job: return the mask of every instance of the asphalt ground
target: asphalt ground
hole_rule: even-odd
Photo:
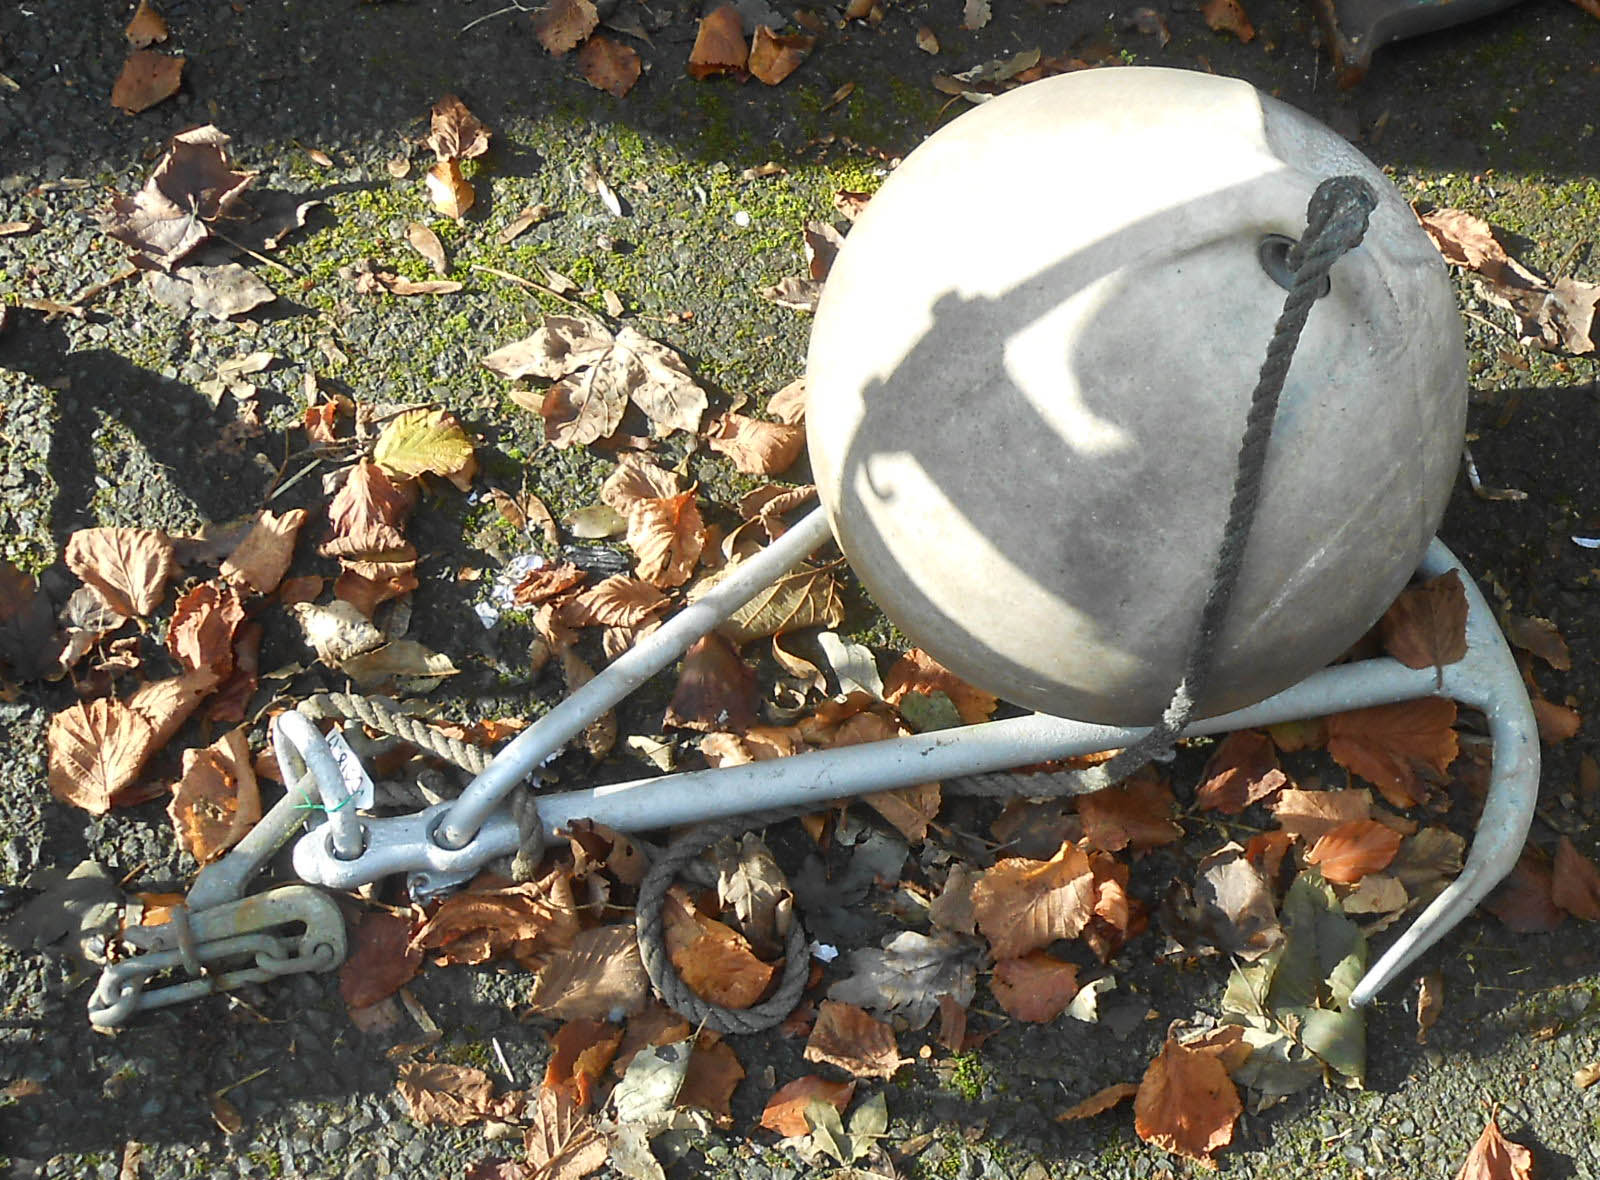
[[[325,201],[277,256],[297,277],[262,271],[279,299],[237,324],[175,314],[133,281],[108,286],[83,319],[13,310],[0,341],[0,530],[8,559],[47,569],[70,531],[99,523],[189,531],[255,511],[289,445],[302,368],[324,364],[318,338],[333,338],[348,359],[331,377],[362,402],[442,402],[480,434],[488,482],[537,490],[558,516],[592,502],[610,461],[541,447],[539,427],[475,361],[554,307],[461,263],[507,266],[491,234],[522,206],[543,200],[563,213],[531,234],[510,270],[538,262],[624,296],[643,330],[679,348],[719,398],[767,396],[801,372],[807,321],[760,298],[758,289],[799,271],[802,222],[829,214],[832,190],[868,185],[952,113],[931,76],[1024,51],[1212,70],[1248,79],[1347,135],[1419,203],[1466,208],[1494,222],[1514,255],[1537,270],[1594,280],[1600,227],[1600,24],[1571,4],[1546,0],[1384,50],[1361,87],[1335,87],[1306,7],[1253,2],[1254,42],[1210,30],[1192,6],[1161,7],[1172,41],[1137,31],[1133,4],[999,5],[985,29],[963,32],[955,4],[889,6],[878,25],[833,21],[809,60],[778,88],[685,76],[696,12],[661,4],[643,12],[645,77],[624,100],[601,94],[535,44],[526,14],[473,3],[167,5],[163,12],[188,63],[176,98],[129,118],[106,102],[125,55],[124,12],[63,0],[0,9],[0,141],[0,221],[36,219],[36,232],[0,240],[0,296],[63,300],[120,272],[125,252],[97,229],[109,193],[136,189],[171,133],[214,121],[263,188]],[[129,1140],[143,1144],[143,1176],[454,1176],[491,1150],[477,1131],[413,1127],[394,1093],[390,1040],[354,1031],[329,977],[305,977],[149,1017],[113,1039],[91,1032],[84,1015],[87,979],[60,958],[0,951],[0,1146],[13,1176],[117,1176]],[[1225,1165],[1239,1175],[1451,1176],[1495,1103],[1508,1134],[1532,1147],[1540,1179],[1600,1176],[1600,1087],[1575,1088],[1572,1072],[1600,1056],[1600,934],[1570,920],[1554,934],[1520,935],[1476,914],[1426,960],[1445,977],[1446,1006],[1426,1045],[1418,1045],[1404,987],[1373,1010],[1366,1091],[1311,1090],[1242,1123]],[[1570,539],[1600,534],[1596,362],[1523,349],[1465,281],[1475,457],[1485,484],[1526,492],[1522,500],[1487,500],[1458,485],[1441,535],[1507,610],[1554,620],[1574,652],[1571,672],[1540,672],[1544,692],[1592,717],[1600,704],[1593,663],[1600,630],[1593,554]],[[1118,958],[1127,998],[1158,1016],[1125,1027],[1006,1024],[973,1055],[920,1058],[887,1089],[891,1142],[924,1144],[901,1170],[924,1176],[1157,1176],[1189,1168],[1136,1140],[1125,1112],[1063,1127],[1050,1116],[1104,1084],[1138,1078],[1170,1021],[1215,1010],[1226,972],[1156,961],[1153,933]],[[172,886],[192,871],[157,803],[92,819],[49,798],[42,740],[49,715],[74,700],[68,686],[29,684],[0,706],[0,885],[95,858],[139,889]],[[411,527],[425,561],[412,632],[469,670],[441,696],[445,712],[464,717],[539,713],[559,695],[559,680],[525,675],[526,631],[479,628],[455,569],[507,560],[517,547],[460,496],[438,494]],[[475,179],[480,202],[460,228],[440,227],[467,288],[447,301],[355,297],[336,271],[369,255],[423,277],[401,240],[406,221],[427,214],[418,178],[428,107],[453,91],[495,132]],[[444,1032],[439,1057],[498,1069],[486,1047],[497,1042],[523,1085],[540,1075],[550,1025],[517,1018],[526,983],[515,972],[429,969],[415,994]],[[796,1041],[735,1039],[751,1076],[735,1095],[732,1131],[656,1141],[669,1174],[788,1178],[806,1169],[751,1130],[773,1079],[809,1072]],[[1592,721],[1575,738],[1547,749],[1536,843],[1548,849],[1562,832],[1595,857],[1595,800],[1579,789]],[[224,418],[196,388],[224,358],[261,348],[282,358],[262,379],[263,436],[219,446]],[[847,628],[888,653],[896,636],[856,592]],[[656,684],[621,716],[624,732],[654,732],[668,684]],[[630,201],[619,223],[582,188],[586,160]],[[1155,902],[1161,877],[1217,841],[1198,825],[1188,846],[1133,887]],[[704,497],[726,505],[744,485],[697,459]],[[233,1084],[240,1129],[219,1129],[210,1096]],[[287,625],[268,631],[264,666],[297,656]],[[775,186],[740,178],[770,159],[790,169]],[[854,933],[865,945],[892,922],[875,912]],[[916,48],[924,24],[940,39],[938,59]],[[61,597],[72,582],[58,565],[44,585]],[[414,162],[404,181],[385,166],[399,152]],[[638,767],[611,764],[593,773],[630,778]]]

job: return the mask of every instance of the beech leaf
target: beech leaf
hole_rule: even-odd
[[[774,581],[737,611],[719,628],[720,632],[741,646],[756,639],[814,626],[837,627],[845,617],[836,582],[828,568],[802,565]]]
[[[1380,631],[1385,653],[1411,668],[1441,667],[1464,658],[1467,649],[1466,630],[1468,603],[1458,571],[1452,569],[1437,577],[1402,592],[1380,620]]]
[[[1506,1138],[1498,1126],[1496,1118],[1492,1114],[1490,1120],[1468,1154],[1455,1180],[1532,1180],[1533,1157],[1529,1149]]]
[[[454,94],[446,94],[431,108],[430,131],[425,142],[440,161],[467,159],[484,154],[488,149],[491,133]]]
[[[1064,1013],[1078,992],[1076,965],[1052,957],[1041,951],[1033,951],[1020,958],[1003,959],[996,963],[989,987],[1003,1009],[1014,1018],[1025,1022],[1048,1023]]]
[[[205,748],[184,751],[182,778],[175,785],[167,810],[182,847],[203,865],[219,857],[246,835],[261,817],[260,795],[244,729],[235,729]]]
[[[414,477],[423,474],[434,474],[449,479],[460,491],[468,491],[477,466],[473,444],[452,414],[444,409],[410,411],[400,414],[386,425],[374,447],[373,462],[391,476]]]
[[[67,565],[79,578],[99,592],[108,604],[124,615],[146,618],[159,603],[174,568],[173,547],[166,534],[156,530],[132,528],[91,528],[75,531],[68,540],[64,555]]]
[[[747,474],[776,475],[791,467],[805,446],[805,429],[801,426],[765,421],[730,411],[724,413],[713,423],[706,436],[706,440],[711,449],[728,456],[738,470]]]
[[[639,577],[660,587],[680,586],[688,580],[702,553],[707,534],[701,515],[695,502],[695,489],[690,489],[675,496],[637,501],[631,505],[626,514],[628,525],[625,541],[636,554]]]
[[[1094,913],[1095,878],[1086,853],[1066,842],[1048,862],[1014,857],[1001,860],[983,873],[971,890],[978,930],[989,940],[995,959],[1016,958],[1059,939],[1077,937]]]
[[[1456,715],[1455,701],[1440,697],[1425,698],[1349,711],[1328,718],[1328,751],[1341,765],[1375,785],[1391,804],[1402,809],[1422,802],[1427,792],[1420,773],[1442,776],[1458,752],[1457,736],[1453,728]]]
[[[858,1006],[829,999],[819,1005],[816,1019],[803,1053],[805,1059],[834,1065],[857,1077],[891,1079],[905,1061],[898,1053],[893,1029]]]
[[[97,815],[106,813],[116,801],[116,796],[136,780],[146,761],[158,746],[153,725],[138,711],[116,700],[97,699],[70,707],[51,718],[47,738],[49,787],[56,798]]]
[[[279,515],[263,510],[249,533],[222,563],[220,571],[223,578],[235,583],[243,583],[259,594],[271,593],[282,580],[293,558],[294,549],[299,530],[308,515],[306,510],[296,508]]]
[[[1187,1047],[1170,1037],[1147,1069],[1135,1097],[1135,1129],[1140,1138],[1163,1149],[1197,1161],[1209,1168],[1215,1168],[1215,1154],[1231,1142],[1235,1125],[1244,1107],[1227,1069],[1217,1055]]]

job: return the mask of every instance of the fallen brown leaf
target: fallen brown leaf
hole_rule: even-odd
[[[116,700],[98,699],[73,706],[52,716],[47,735],[48,779],[51,792],[57,799],[98,815],[106,813],[116,802],[118,794],[131,786],[158,745],[152,724],[139,712]]]
[[[448,897],[414,933],[410,945],[415,951],[438,951],[440,962],[478,964],[499,957],[511,957],[526,965],[535,961],[535,955],[572,945],[581,928],[579,911],[566,870],[554,869],[536,881],[508,886],[489,881]]]
[[[1248,43],[1256,37],[1256,31],[1240,0],[1207,0],[1201,11],[1208,26],[1213,30],[1231,32],[1243,43]]]
[[[791,467],[805,446],[804,427],[764,421],[730,411],[721,415],[711,426],[706,435],[706,440],[711,449],[728,456],[740,472],[759,475],[776,475]]]
[[[1513,615],[1507,619],[1504,629],[1507,640],[1514,646],[1541,658],[1554,669],[1564,671],[1570,670],[1572,666],[1571,654],[1564,638],[1553,622],[1545,618],[1518,616]]]
[[[411,920],[402,915],[379,910],[370,910],[361,916],[352,933],[350,954],[339,970],[340,994],[348,1008],[357,1009],[369,1007],[392,995],[416,976],[423,962],[423,950],[410,946]]]
[[[137,114],[171,97],[179,88],[186,58],[142,49],[130,53],[114,85],[110,100],[110,104],[130,115]]]
[[[908,694],[915,693],[926,696],[941,692],[948,696],[965,724],[975,724],[987,720],[999,704],[996,697],[969,684],[944,667],[929,654],[918,648],[911,648],[899,658],[884,678],[884,700],[898,706]]]
[[[828,568],[801,565],[768,585],[719,627],[719,631],[740,646],[756,639],[814,626],[837,627],[843,618],[843,606],[836,583]]]
[[[649,994],[649,982],[639,955],[634,926],[630,924],[597,927],[577,934],[569,947],[551,953],[536,973],[528,1002],[539,1013],[560,1019],[607,1018],[618,1011],[625,1014],[641,1010]]]
[[[411,1118],[422,1125],[466,1126],[483,1120],[493,1101],[494,1084],[486,1073],[473,1067],[436,1063],[413,1063],[400,1064],[396,1085]]]
[[[1272,739],[1260,730],[1242,730],[1227,735],[1212,754],[1202,774],[1201,782],[1195,793],[1195,806],[1235,815],[1252,805],[1272,796],[1291,783],[1279,765]]]
[[[664,914],[667,945],[671,959],[684,982],[701,998],[724,1007],[738,1009],[748,1008],[760,1000],[775,974],[776,967],[757,958],[747,940],[729,926],[670,898]]]
[[[410,221],[406,228],[406,237],[408,242],[430,265],[436,274],[443,275],[447,273],[448,265],[442,241],[432,229],[416,221]]]
[[[1053,958],[1042,951],[1033,951],[1020,958],[1002,959],[995,964],[989,987],[1001,1007],[1013,1018],[1027,1022],[1047,1023],[1061,1016],[1078,992],[1077,965]]]
[[[573,1095],[567,1088],[542,1089],[531,1111],[531,1124],[523,1137],[527,1159],[519,1176],[531,1180],[579,1180],[603,1166],[608,1156],[607,1141],[599,1131],[590,1115],[584,1113]]]
[[[1466,1158],[1455,1180],[1532,1180],[1532,1153],[1526,1148],[1505,1138],[1492,1114],[1488,1123]]]
[[[1394,807],[1407,808],[1423,801],[1428,790],[1419,777],[1423,772],[1441,777],[1459,752],[1454,726],[1456,703],[1448,698],[1426,697],[1415,700],[1339,713],[1328,719],[1328,751],[1340,764],[1374,784]]]
[[[429,168],[424,178],[425,186],[432,208],[442,215],[455,220],[460,220],[476,202],[476,193],[472,185],[464,178],[459,161],[455,159],[445,159],[437,162]],[[397,295],[407,293],[396,290],[390,285]]]
[[[733,1092],[747,1074],[732,1047],[710,1032],[702,1032],[697,1036],[684,1078],[675,1100],[676,1106],[697,1108],[707,1111],[723,1126],[731,1123],[731,1100]]]
[[[187,670],[210,667],[222,678],[232,671],[234,659],[233,645],[234,635],[245,617],[244,609],[231,585],[221,581],[208,581],[197,585],[178,599],[168,631],[167,646],[175,660]]]
[[[647,582],[624,575],[614,575],[560,604],[560,619],[570,626],[609,626],[634,627],[646,622],[670,606],[670,601],[659,589]]]
[[[259,594],[270,594],[282,580],[293,558],[294,549],[299,530],[308,515],[306,509],[291,509],[280,515],[263,509],[250,532],[223,562],[220,571],[223,578],[233,583],[246,585]]]
[[[1077,804],[1083,827],[1084,847],[1110,852],[1128,848],[1140,851],[1175,842],[1183,836],[1183,830],[1174,820],[1176,801],[1166,779],[1154,773],[1140,773],[1120,785],[1081,796]]]
[[[1135,1130],[1142,1140],[1215,1169],[1215,1153],[1232,1142],[1234,1126],[1244,1107],[1225,1066],[1216,1054],[1189,1048],[1170,1037],[1147,1069],[1135,1097]]]
[[[1468,606],[1464,588],[1457,570],[1450,570],[1437,577],[1402,592],[1380,620],[1380,632],[1385,653],[1410,668],[1441,667],[1461,660],[1467,651],[1466,630]]]
[[[431,108],[430,131],[425,142],[440,161],[476,158],[488,150],[491,133],[454,94],[446,94]]]
[[[579,51],[576,60],[579,71],[589,84],[620,99],[626,96],[642,75],[642,62],[637,52],[630,47],[604,35],[593,35],[586,40]]]
[[[819,1099],[829,1103],[842,1114],[853,1096],[856,1084],[854,1080],[835,1082],[817,1075],[807,1075],[789,1082],[773,1093],[762,1112],[759,1125],[784,1137],[806,1135],[812,1130],[804,1111],[811,1101]]]
[[[227,150],[229,137],[210,124],[183,132],[171,138],[158,164],[140,191],[132,196],[116,195],[100,221],[107,235],[130,246],[159,267],[168,268],[211,236],[206,224],[231,211],[255,173],[234,171]]]
[[[659,587],[679,586],[687,582],[702,552],[707,533],[695,500],[695,488],[674,496],[635,502],[627,512],[628,529],[625,540],[637,557],[637,571],[640,578]]]
[[[806,1060],[832,1064],[857,1077],[892,1078],[904,1061],[898,1053],[893,1029],[858,1006],[825,999],[819,1006],[815,1023],[802,1055]]]
[[[1419,977],[1418,982],[1416,1009],[1417,1028],[1416,1039],[1418,1044],[1426,1044],[1428,1032],[1437,1021],[1443,1007],[1444,980],[1441,972],[1429,972]]]
[[[984,873],[973,886],[972,895],[978,930],[989,940],[995,959],[1016,958],[1059,939],[1077,937],[1094,912],[1095,882],[1089,859],[1084,852],[1065,842],[1049,862],[1016,858],[1002,859]]]
[[[749,52],[747,67],[750,74],[763,83],[772,86],[780,84],[800,66],[815,45],[816,37],[801,34],[779,35],[764,25],[756,27]]]
[[[129,44],[136,49],[144,49],[155,43],[167,40],[169,33],[168,26],[159,13],[145,0],[139,0],[138,6],[124,31]]]
[[[1575,709],[1549,700],[1535,693],[1531,698],[1531,702],[1540,739],[1545,744],[1556,744],[1576,736],[1582,725],[1582,717]]]
[[[709,732],[722,731],[741,732],[756,723],[757,685],[755,673],[727,640],[713,632],[694,642],[683,659],[677,684],[663,720],[663,725]]]
[[[1325,833],[1347,822],[1370,818],[1372,806],[1370,792],[1358,788],[1330,791],[1305,790],[1289,788],[1281,791],[1272,805],[1272,809],[1283,831],[1312,845]]]
[[[688,73],[697,80],[728,73],[743,75],[749,54],[743,31],[743,19],[736,5],[725,4],[706,15],[700,20],[695,41],[688,60]]]
[[[1555,904],[1553,896],[1553,873],[1550,861],[1535,845],[1526,845],[1517,863],[1491,896],[1482,903],[1482,908],[1494,915],[1510,930],[1520,933],[1544,933],[1555,929],[1564,920],[1565,912]]]
[[[1318,865],[1325,880],[1341,884],[1355,883],[1368,874],[1377,872],[1388,866],[1400,848],[1403,836],[1375,819],[1356,819],[1331,829],[1322,835],[1305,855],[1306,863]]]
[[[566,1022],[551,1039],[551,1050],[542,1084],[545,1089],[575,1086],[580,1107],[588,1107],[591,1088],[611,1063],[623,1039],[623,1028],[602,1020],[584,1019]]]
[[[599,23],[597,9],[587,0],[553,0],[535,15],[533,23],[535,34],[541,45],[552,55],[561,56],[575,48],[593,33]]]
[[[1080,1120],[1093,1117],[1117,1105],[1124,1100],[1137,1094],[1139,1087],[1136,1083],[1117,1083],[1103,1088],[1054,1117],[1061,1122]]]
[[[156,530],[132,528],[92,528],[75,531],[69,538],[64,553],[65,564],[85,583],[94,587],[109,605],[122,614],[137,617],[147,617],[160,602],[174,567],[172,543],[165,533]]]
[[[203,865],[216,859],[239,841],[261,818],[260,796],[244,729],[234,729],[204,749],[191,749],[184,752],[182,778],[176,783],[167,810],[181,846]]]
[[[1555,905],[1583,921],[1600,921],[1600,870],[1594,862],[1579,852],[1569,837],[1563,834],[1559,839],[1552,869],[1552,900]]]

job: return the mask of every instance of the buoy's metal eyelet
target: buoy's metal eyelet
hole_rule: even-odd
[[[1258,248],[1258,261],[1267,275],[1285,291],[1292,289],[1295,274],[1288,263],[1290,251],[1298,244],[1295,239],[1279,234],[1268,234],[1261,239]],[[1331,279],[1325,275],[1317,299],[1327,295],[1331,289]]]

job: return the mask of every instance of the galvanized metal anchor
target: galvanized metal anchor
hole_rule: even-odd
[[[308,789],[336,783],[321,759],[332,761],[326,742],[303,715],[292,712],[274,723],[280,766],[293,785],[228,854],[201,869],[183,902],[162,925],[129,927],[122,936],[134,953],[105,967],[88,1004],[89,1021],[98,1028],[117,1028],[139,1013],[291,974],[331,971],[343,963],[348,949],[344,918],[334,900],[309,885],[290,884],[246,897],[251,879],[317,809],[334,818],[347,811],[352,826],[355,814],[342,787],[319,804]],[[341,831],[330,818],[324,837],[336,846]],[[298,761],[297,750],[306,750],[306,763]],[[295,775],[308,762],[312,770]],[[156,981],[172,972],[169,982]]]
[[[360,852],[341,855],[330,824],[314,829],[297,842],[292,863],[302,879],[334,889],[348,889],[405,872],[414,895],[437,893],[465,881],[490,860],[513,853],[520,843],[516,821],[500,802],[595,718],[614,705],[830,537],[821,510],[810,515],[508,744],[457,799],[402,818],[359,818]],[[633,833],[782,807],[822,806],[849,796],[1130,746],[1148,731],[1034,715],[764,762],[666,776],[538,797],[539,816],[549,839],[581,817]],[[1540,754],[1535,723],[1516,663],[1481,593],[1462,570],[1469,603],[1467,655],[1441,672],[1411,669],[1385,658],[1330,667],[1256,705],[1193,723],[1187,735],[1213,734],[1434,695],[1448,696],[1485,712],[1493,745],[1492,777],[1478,831],[1461,874],[1370,969],[1353,993],[1352,1002],[1364,1005],[1466,916],[1515,864],[1534,813]],[[1442,542],[1434,541],[1420,570],[1430,576],[1461,567]],[[337,779],[330,776],[323,790],[337,791]]]

